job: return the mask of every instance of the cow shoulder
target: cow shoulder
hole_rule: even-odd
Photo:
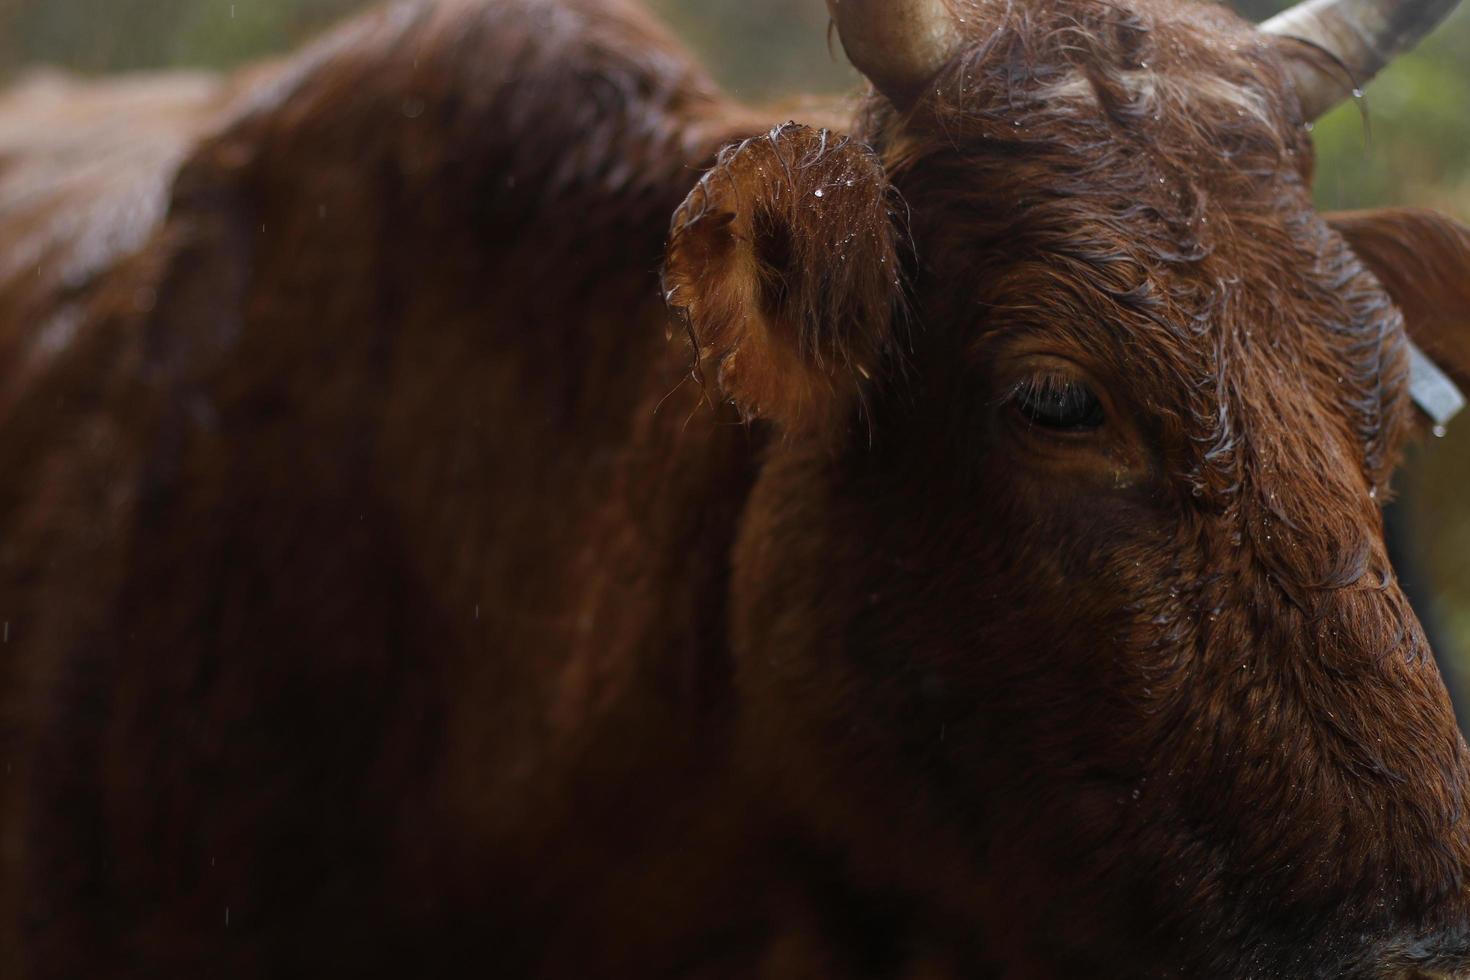
[[[390,6],[351,21],[304,52],[243,105],[237,121],[199,155],[201,166],[218,159],[245,166],[258,210],[302,208],[287,221],[353,227],[360,242],[368,219],[393,228],[392,240],[433,240],[437,258],[484,275],[489,265],[540,250],[533,273],[560,286],[569,278],[614,275],[624,268],[645,274],[658,264],[669,215],[720,146],[751,131],[750,117],[725,99],[692,57],[638,4],[626,0],[432,0]],[[527,296],[527,269],[516,268],[512,279]]]
[[[115,255],[84,302],[78,336],[0,420],[0,470],[23,475],[0,486],[0,583],[9,647],[0,749],[16,774],[0,792],[0,832],[23,842],[0,877],[0,945],[29,906],[70,910],[25,940],[31,955],[58,975],[90,973],[144,927],[182,936],[203,907],[263,910],[245,940],[263,947],[310,917],[328,937],[360,933],[371,910],[338,901],[325,921],[298,855],[319,855],[318,871],[355,869],[344,895],[461,879],[464,848],[534,856],[576,813],[527,813],[536,800],[558,799],[593,713],[622,712],[645,728],[673,699],[631,692],[650,674],[670,689],[704,683],[681,663],[645,668],[641,651],[691,651],[719,632],[724,562],[747,462],[738,431],[684,435],[696,399],[686,347],[668,342],[658,272],[670,216],[723,142],[765,127],[742,118],[666,34],[625,0],[443,0],[394,4],[355,19],[283,63],[241,76],[228,102],[181,138],[183,163],[149,172],[170,188],[146,236]],[[381,854],[409,826],[445,840],[417,870],[351,863],[350,854]],[[196,848],[234,842],[202,892],[180,893]],[[586,762],[611,795],[638,795],[601,757]],[[171,772],[174,786],[214,788],[167,797],[129,772]],[[148,835],[171,821],[195,829],[155,852]],[[105,943],[97,926],[133,895]],[[468,765],[492,779],[435,781]],[[599,847],[617,855],[627,843],[611,827]],[[677,468],[658,464],[678,446],[692,447]],[[133,867],[109,855],[154,855]],[[249,962],[244,944],[222,962]]]
[[[37,71],[0,94],[0,243],[0,417],[29,380],[73,342],[85,318],[84,298],[119,259],[142,248],[165,215],[173,175],[227,97],[229,83],[199,72],[143,75],[102,82],[83,80],[54,71]]]

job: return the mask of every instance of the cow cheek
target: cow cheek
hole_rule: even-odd
[[[1157,564],[1144,533],[1112,550],[1091,540],[1073,555],[1022,542],[1000,528],[1048,525],[1062,539],[1081,528],[1004,486],[980,509],[972,496],[916,476],[931,492],[927,499],[913,487],[874,489],[835,477],[828,459],[785,452],[768,460],[753,492],[735,550],[730,622],[739,694],[743,767],[760,785],[762,803],[825,847],[843,849],[873,886],[916,889],[977,922],[1002,925],[985,942],[1013,963],[1053,964],[1068,950],[1095,950],[1116,945],[1095,929],[1107,926],[1125,937],[1146,926],[1166,898],[1136,894],[1119,910],[1116,889],[1142,887],[1123,856],[1166,855],[1179,839],[1159,784],[1139,780],[1146,756],[1132,739],[1147,708],[1134,700],[1123,664],[1137,610],[1121,589],[1135,560]],[[1107,601],[1080,595],[1076,575],[1107,583]],[[883,512],[884,501],[916,499],[933,506]],[[1037,615],[1068,597],[1067,615]],[[1053,948],[1030,948],[1028,936],[1047,936]],[[1116,962],[1127,963],[1136,952],[1119,945]]]
[[[1085,734],[1137,727],[1119,711],[1135,708],[1119,690],[1118,645],[1133,611],[1121,587],[1143,544],[1078,539],[1076,521],[1054,502],[1041,506],[1016,485],[995,488],[983,508],[975,494],[935,473],[914,475],[911,486],[862,487],[836,471],[830,456],[785,448],[768,460],[750,499],[734,554],[730,621],[747,769],[771,780],[772,797],[832,835],[872,845],[918,827],[931,843],[950,835],[952,849],[974,855],[990,832],[992,801],[1036,801],[1015,841],[1039,836],[1038,822],[1056,828],[1045,836],[1068,837],[1093,805],[1066,785],[1075,769],[1120,766],[1112,751],[1120,740]],[[1102,600],[1088,599],[1076,585],[1087,578],[1113,583]],[[1070,542],[1060,553],[1037,540]],[[1043,615],[1063,603],[1068,615]],[[1037,780],[1056,784],[1041,792]]]

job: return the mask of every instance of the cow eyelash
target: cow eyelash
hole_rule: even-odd
[[[1082,382],[1061,374],[1047,373],[1025,379],[1012,387],[1007,399],[1027,422],[1060,432],[1084,433],[1099,429],[1106,419],[1101,401],[1089,386]]]

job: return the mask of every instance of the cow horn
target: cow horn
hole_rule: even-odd
[[[1306,0],[1259,25],[1262,31],[1301,42],[1326,58],[1313,58],[1310,50],[1304,50],[1290,62],[1305,118],[1315,119],[1346,98],[1351,90],[1360,89],[1395,57],[1413,47],[1454,9],[1459,0]]]
[[[943,66],[959,44],[958,19],[946,0],[827,0],[829,12],[836,26],[844,49],[853,65],[896,105],[903,108],[912,104],[920,90]]]

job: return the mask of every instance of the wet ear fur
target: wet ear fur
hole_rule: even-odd
[[[1408,336],[1470,395],[1470,228],[1433,212],[1415,209],[1383,209],[1327,214],[1326,221],[1343,236],[1359,259],[1372,271],[1402,311]]]
[[[830,432],[855,414],[890,350],[902,300],[891,190],[873,151],[837,136],[792,123],[725,150],[674,215],[664,275],[664,289],[670,307],[688,326],[701,374],[714,380],[747,417],[772,420],[789,434]]]

